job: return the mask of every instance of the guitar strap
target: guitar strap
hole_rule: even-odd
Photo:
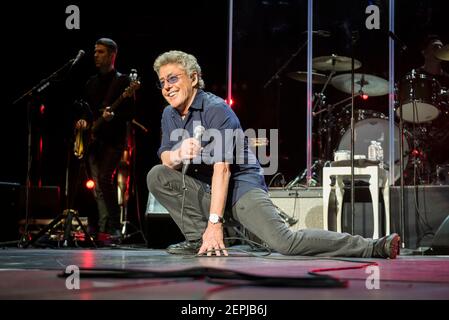
[[[104,107],[108,106],[112,99],[111,99],[112,97],[114,86],[116,82],[117,78],[119,78],[121,75],[122,74],[117,71],[116,70],[109,86],[107,93],[104,98],[102,105]]]
[[[115,71],[111,81],[107,92],[100,107],[100,108],[109,106],[112,100],[113,90],[117,81],[116,81],[120,76],[122,74],[117,71]],[[89,149],[92,148],[95,143],[91,143],[94,141],[98,141],[96,140],[94,140],[92,141],[92,136],[91,139],[89,142],[88,147]],[[97,120],[102,117],[102,116],[101,112],[98,117],[94,120]]]

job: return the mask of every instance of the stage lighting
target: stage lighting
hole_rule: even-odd
[[[85,184],[86,188],[91,190],[92,189],[95,187],[95,183],[92,179],[88,179],[90,180],[87,180]]]

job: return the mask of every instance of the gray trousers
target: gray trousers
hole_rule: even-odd
[[[283,219],[279,216],[278,212],[266,192],[261,189],[253,189],[242,196],[232,207],[226,209],[225,218],[230,215],[244,227],[267,244],[272,249],[284,255],[342,256],[351,257],[371,257],[373,249],[373,240],[344,233],[315,229],[307,229],[295,231],[291,231]],[[161,204],[166,208],[177,225],[185,235],[186,239],[191,241],[200,239],[207,226],[211,199],[210,188],[207,184],[188,176],[185,177],[186,191],[183,216],[181,218],[181,204],[183,192],[181,173],[162,165],[157,165],[149,171],[147,178],[148,189]]]

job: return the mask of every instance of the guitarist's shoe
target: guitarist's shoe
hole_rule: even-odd
[[[97,244],[102,247],[113,247],[119,245],[121,242],[120,236],[109,234],[110,233],[98,232],[96,240],[97,240]]]

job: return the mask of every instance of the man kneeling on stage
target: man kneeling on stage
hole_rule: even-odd
[[[174,254],[187,254],[228,255],[224,242],[223,223],[230,219],[235,220],[260,239],[273,250],[286,255],[341,256],[364,257],[395,258],[399,252],[400,237],[395,233],[377,240],[369,239],[344,233],[313,229],[291,231],[281,217],[269,197],[260,164],[248,146],[247,139],[242,143],[237,142],[239,134],[229,135],[229,132],[241,132],[241,125],[236,115],[224,100],[210,93],[203,91],[204,85],[199,64],[194,56],[180,51],[169,51],[159,56],[154,63],[154,69],[158,76],[162,94],[169,105],[164,109],[161,122],[162,130],[162,141],[158,153],[162,161],[162,165],[157,165],[150,170],[147,177],[148,189],[168,211],[185,236],[186,241],[168,247],[167,252]]]

